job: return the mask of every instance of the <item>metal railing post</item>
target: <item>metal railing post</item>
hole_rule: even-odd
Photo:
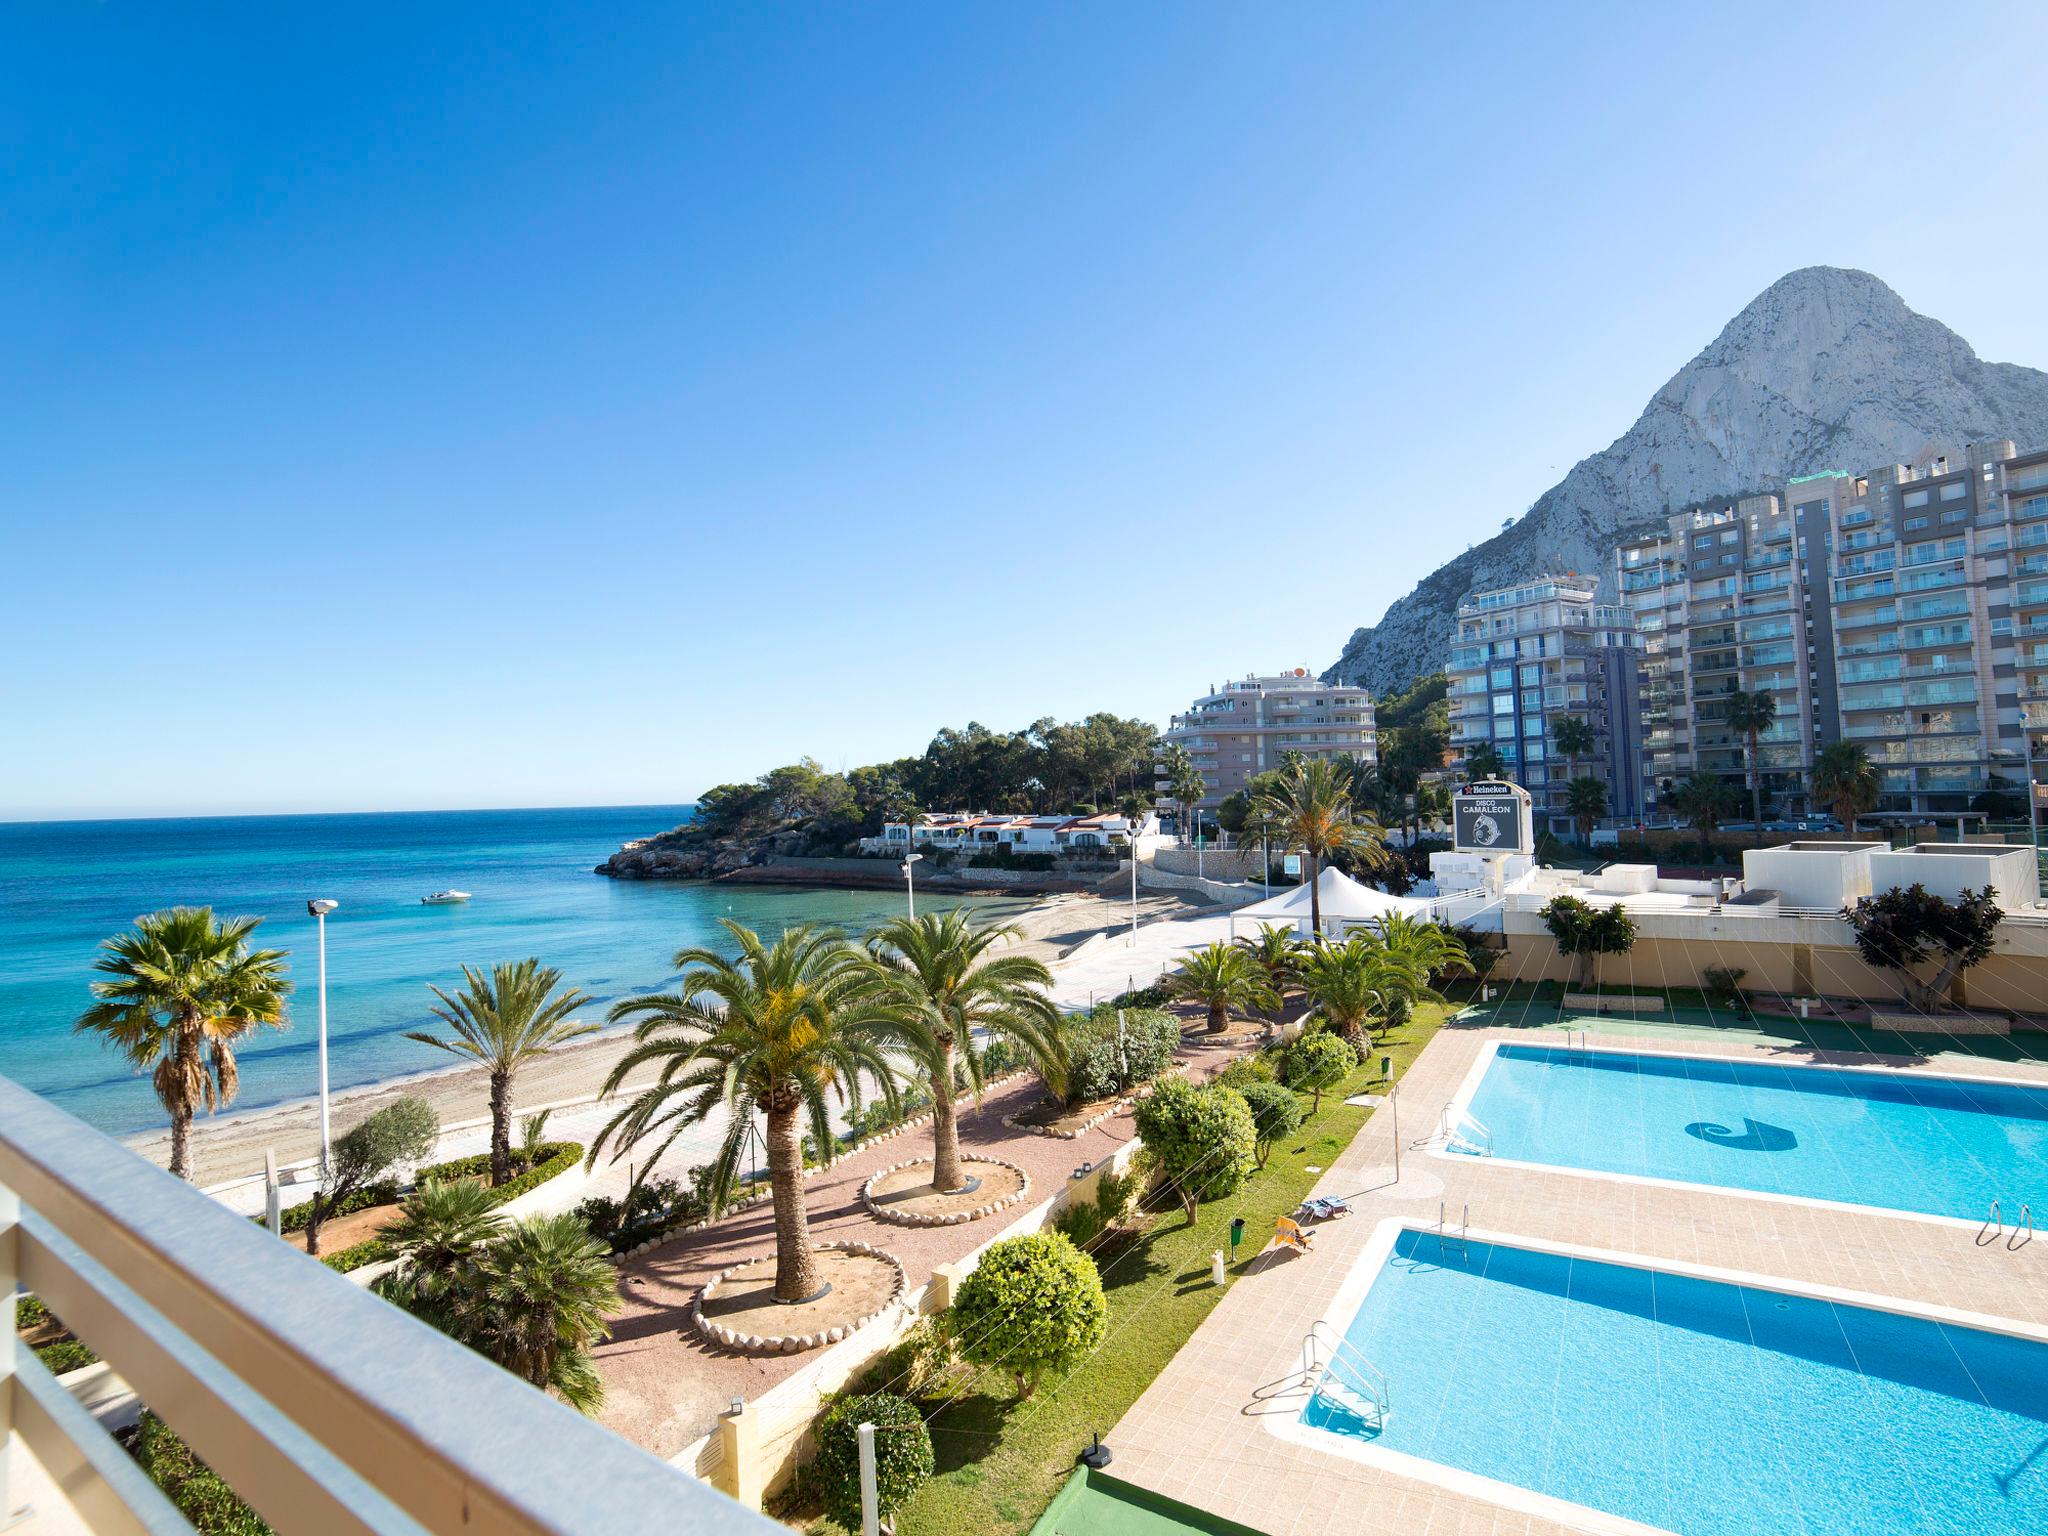
[[[0,1530],[10,1526],[28,1511],[17,1506],[13,1471],[16,1376],[16,1358],[20,1345],[17,1333],[16,1291],[17,1287],[20,1207],[18,1196],[6,1185],[0,1183]]]
[[[858,1462],[862,1536],[879,1536],[878,1486],[875,1445],[876,1426],[871,1422],[864,1422],[857,1426]]]

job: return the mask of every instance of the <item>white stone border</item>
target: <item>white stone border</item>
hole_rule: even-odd
[[[922,1157],[894,1163],[878,1170],[863,1182],[859,1194],[861,1204],[871,1217],[886,1224],[922,1228],[958,1225],[984,1218],[1022,1201],[1032,1188],[1028,1171],[1008,1160],[976,1153],[961,1155],[962,1164],[978,1163],[1007,1169],[1019,1175],[1022,1184],[1013,1193],[966,1210],[928,1214],[893,1209],[877,1203],[873,1195],[874,1184],[885,1176],[909,1167],[934,1164],[934,1157]]]
[[[1023,1123],[1020,1117],[1030,1111],[1022,1111],[1003,1117],[1002,1124],[1007,1128],[1024,1133],[1053,1139],[1076,1140],[1108,1119],[1128,1108],[1135,1102],[1134,1098],[1125,1097],[1113,1101],[1099,1113],[1076,1128],[1062,1130]]]
[[[742,1352],[764,1354],[795,1353],[839,1342],[901,1302],[907,1291],[907,1278],[903,1265],[893,1254],[860,1241],[835,1241],[816,1245],[815,1251],[843,1251],[882,1260],[893,1270],[894,1282],[890,1295],[874,1310],[824,1330],[796,1335],[755,1335],[728,1328],[705,1317],[702,1303],[714,1297],[724,1282],[739,1272],[774,1263],[772,1253],[720,1271],[704,1284],[690,1308],[692,1326],[711,1341]]]

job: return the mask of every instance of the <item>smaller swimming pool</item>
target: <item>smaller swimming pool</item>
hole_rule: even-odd
[[[2028,1204],[2040,1226],[2048,1214],[2048,1088],[1901,1072],[1500,1043],[1491,1044],[1464,1106],[1490,1133],[1490,1155],[1509,1160],[1879,1207],[1968,1220],[1982,1220],[1995,1197],[2009,1222]]]
[[[1384,1374],[1390,1411],[1382,1425],[1353,1412],[1359,1398],[1342,1392],[1311,1397],[1294,1431],[1414,1475],[1478,1477],[1686,1536],[2006,1536],[2048,1530],[2048,1343],[1804,1295],[1514,1245],[1504,1240],[1441,1247],[1436,1234],[1389,1225],[1364,1260],[1370,1287],[1342,1329],[1345,1344]],[[1509,1490],[1477,1490],[1514,1503]]]

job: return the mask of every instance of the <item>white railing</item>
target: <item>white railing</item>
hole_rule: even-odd
[[[1303,1339],[1304,1378],[1312,1391],[1325,1392],[1333,1401],[1362,1418],[1383,1426],[1391,1411],[1389,1382],[1383,1372],[1344,1337],[1335,1333],[1326,1320],[1318,1319],[1309,1328]]]
[[[36,1294],[278,1532],[586,1532],[665,1529],[770,1533],[780,1528],[584,1418],[297,1251],[13,1082],[0,1077],[0,1340],[0,1524],[30,1486],[71,1508],[49,1510],[55,1528],[154,1533],[188,1529],[145,1476],[33,1356],[15,1346],[13,1297],[17,1286]]]

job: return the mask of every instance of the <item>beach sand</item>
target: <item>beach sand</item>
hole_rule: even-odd
[[[318,1155],[318,1103],[311,1099],[200,1119],[193,1125],[194,1180],[203,1187],[261,1172],[265,1150],[273,1151],[281,1168]],[[410,1094],[427,1098],[445,1128],[485,1119],[489,1113],[487,1075],[478,1067],[454,1065],[448,1068],[350,1088],[332,1096],[330,1115],[335,1136],[376,1110]],[[616,1062],[630,1046],[630,1030],[610,1030],[562,1048],[522,1068],[515,1082],[515,1111],[522,1114],[535,1107],[588,1101],[599,1093]],[[1053,966],[1062,954],[1098,932],[1118,930],[1130,921],[1130,900],[1074,892],[1047,897],[1010,920],[1023,950]],[[1196,904],[1169,892],[1140,893],[1139,914],[1144,922],[1200,910]],[[168,1128],[126,1138],[129,1147],[163,1167],[169,1160]]]

